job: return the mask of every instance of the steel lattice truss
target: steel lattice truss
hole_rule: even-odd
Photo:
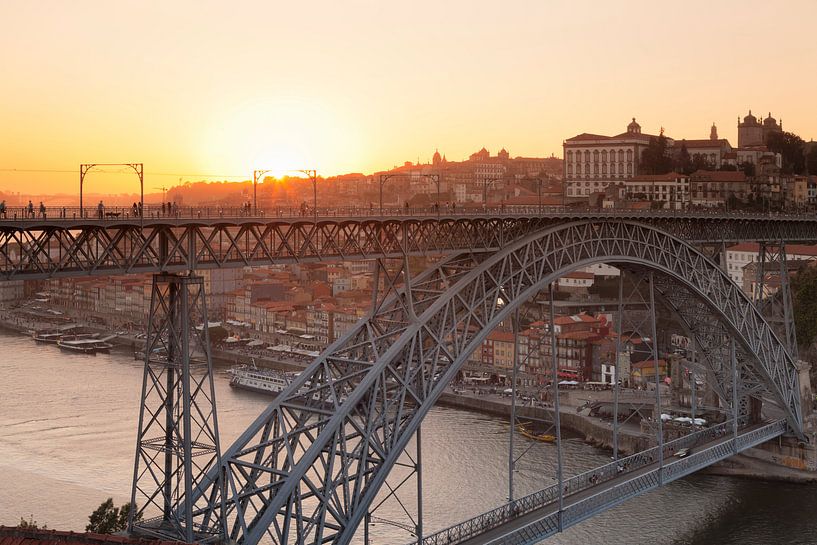
[[[388,295],[376,303],[371,315],[346,336],[333,344],[263,413],[223,456],[228,497],[226,517],[231,521],[230,539],[255,545],[267,531],[275,543],[348,543],[395,461],[426,414],[468,356],[503,319],[549,283],[571,270],[601,261],[641,270],[654,270],[663,297],[693,324],[700,307],[724,327],[697,333],[698,343],[719,341],[724,332],[740,346],[747,380],[756,380],[769,400],[780,407],[793,431],[801,431],[798,377],[793,361],[752,304],[717,265],[683,241],[647,225],[618,221],[587,221],[560,225],[522,239],[493,254],[468,254],[449,258],[412,280],[404,267],[399,273],[411,288],[400,290],[395,277],[387,277]],[[211,472],[211,486],[221,486],[215,472]],[[704,305],[697,308],[686,301],[694,298]],[[197,513],[203,519],[210,515],[210,509]]]
[[[138,505],[138,512],[131,512],[130,531],[156,538],[176,540],[182,537],[187,543],[212,541],[223,535],[224,527],[220,509],[212,510],[209,517],[193,521],[194,504],[189,501],[201,487],[208,471],[221,465],[220,450],[208,334],[208,328],[196,328],[197,323],[207,323],[204,283],[200,276],[154,275],[151,302],[151,310],[147,336],[137,446],[131,502]],[[224,497],[220,488],[211,486],[207,496],[199,498],[199,504],[220,505]]]
[[[450,254],[464,251],[493,251],[535,232],[573,220],[636,220],[691,242],[704,243],[744,241],[801,242],[817,240],[817,218],[801,216],[726,215],[654,212],[567,212],[550,213],[372,218],[319,218],[317,225],[310,219],[231,218],[211,219],[145,219],[143,224],[133,220],[0,220],[0,279],[35,279],[59,276],[103,275],[250,266],[306,260],[399,257],[406,255]]]

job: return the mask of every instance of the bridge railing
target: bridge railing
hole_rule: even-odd
[[[46,220],[76,220],[82,218],[114,222],[141,219],[155,220],[162,219],[239,219],[243,218],[264,219],[293,219],[297,218],[312,219],[315,215],[314,209],[286,206],[276,206],[255,210],[240,206],[191,206],[163,207],[153,204],[140,209],[131,206],[97,207],[48,206],[43,213],[36,204],[32,211],[26,206],[6,206],[5,210],[0,209],[0,220],[13,220],[25,223]],[[638,215],[658,217],[709,216],[748,218],[814,218],[814,214],[793,212],[770,212],[764,213],[736,211],[727,212],[716,209],[653,210],[607,209],[554,205],[506,205],[485,207],[453,207],[447,206],[433,207],[391,207],[385,208],[362,206],[330,207],[318,207],[317,214],[319,219],[339,217],[416,217],[457,216],[571,214],[591,213],[601,217],[607,216]]]
[[[423,545],[446,545],[460,542],[507,523],[518,517],[539,509],[558,500],[559,494],[559,485],[555,484],[505,504],[494,509],[425,537],[422,542]],[[573,476],[563,482],[563,496],[574,494],[627,473],[633,472],[658,462],[659,447],[656,446]],[[702,442],[708,442],[726,435],[732,431],[733,422],[728,421],[684,436],[663,444],[664,458],[669,458],[680,449],[692,447]],[[776,422],[745,434],[755,439],[766,437],[771,429],[776,430],[782,425],[785,431],[785,423]],[[738,444],[748,444],[753,440],[748,438],[742,443]],[[738,424],[745,425],[748,420],[742,419]]]

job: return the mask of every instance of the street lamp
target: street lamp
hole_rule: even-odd
[[[80,164],[80,189],[79,193],[80,217],[84,217],[83,202],[83,192],[84,180],[88,172],[95,167],[106,166],[112,166],[129,167],[135,172],[139,179],[140,185],[140,203],[143,208],[144,204],[144,180],[143,163],[125,163],[107,164],[98,163],[94,164]]]
[[[379,181],[379,210],[381,217],[383,214],[383,187],[388,180],[392,178],[403,177],[413,177],[416,175],[401,173],[395,173],[393,174],[381,174]],[[436,184],[437,192],[437,213],[439,216],[440,185],[440,174],[420,174],[416,176],[432,180]]]
[[[299,172],[307,175],[312,183],[313,187],[313,205],[314,217],[317,224],[318,215],[317,210],[317,174],[315,169],[290,169],[283,172]],[[260,179],[263,179],[263,176],[271,172],[278,172],[272,169],[253,170],[253,204],[254,212],[257,216],[257,184]]]
[[[488,201],[487,200],[487,191],[489,186],[498,181],[504,181],[504,176],[499,178],[487,179],[483,180],[483,205],[487,208]]]

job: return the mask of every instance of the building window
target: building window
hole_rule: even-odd
[[[599,161],[599,154],[598,150],[594,150],[593,155],[593,159],[594,163],[598,163]]]
[[[572,175],[573,173],[573,165],[568,163],[567,168],[568,175]]]
[[[627,174],[632,174],[633,168],[633,166],[631,162],[627,164]]]
[[[591,171],[589,162],[586,162],[585,165],[585,173],[588,177],[590,175]]]
[[[608,164],[604,163],[602,165],[602,173],[603,175],[607,175],[607,165]]]
[[[603,150],[602,153],[602,162],[607,162],[607,150]]]
[[[624,158],[623,150],[618,150],[618,160],[619,162],[623,162]]]
[[[623,175],[624,170],[623,172],[624,167],[623,163],[620,162],[618,165],[618,173],[619,175]]]
[[[594,174],[597,175],[599,174],[599,167],[598,163],[595,163],[594,166]]]
[[[573,160],[573,153],[572,151],[568,151],[567,154],[567,160],[568,162],[572,162]]]
[[[629,162],[631,162],[633,158],[633,151],[631,150],[627,150],[626,154],[628,163]]]

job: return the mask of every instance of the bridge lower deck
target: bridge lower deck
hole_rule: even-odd
[[[681,448],[671,447],[661,466],[657,460],[630,470],[616,469],[615,475],[605,479],[599,478],[595,484],[583,486],[575,477],[565,481],[561,513],[559,508],[558,487],[547,489],[551,493],[543,495],[545,502],[531,510],[524,505],[518,510],[511,505],[503,518],[500,513],[493,517],[484,515],[432,535],[423,540],[423,545],[526,545],[536,543],[549,536],[626,500],[666,484],[782,434],[786,431],[786,424],[780,421],[752,426],[740,430],[737,439],[730,431],[704,443],[695,444],[688,456],[680,457],[674,453]],[[620,460],[624,464],[632,457]],[[588,479],[592,482],[593,471]]]

